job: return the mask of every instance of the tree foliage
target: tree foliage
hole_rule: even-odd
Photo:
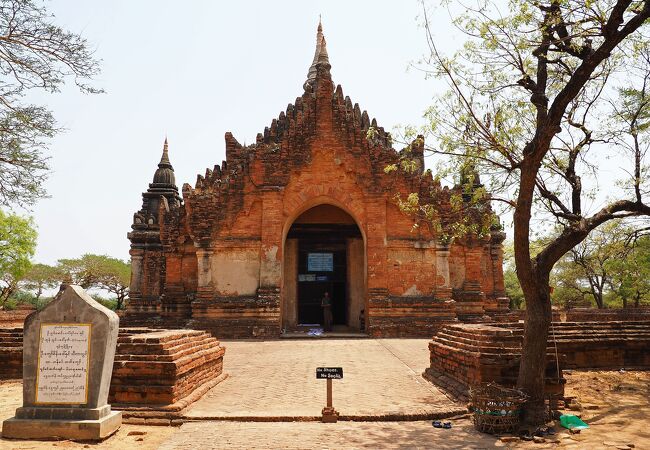
[[[62,280],[63,276],[62,271],[57,267],[39,263],[31,265],[30,269],[23,276],[20,281],[20,287],[25,290],[29,291],[33,293],[35,303],[39,302],[44,291],[58,287]]]
[[[16,290],[20,280],[29,269],[31,265],[30,261],[35,252],[37,233],[30,218],[25,218],[11,214],[7,214],[0,209],[0,309],[2,309],[9,298]]]
[[[648,186],[646,155],[648,145],[647,110],[647,83],[650,70],[646,23],[650,15],[650,0],[595,0],[588,2],[577,0],[511,0],[506,3],[489,0],[478,0],[456,15],[451,4],[455,25],[466,38],[465,46],[453,56],[443,55],[437,47],[425,16],[425,27],[431,52],[424,70],[447,81],[449,90],[437,98],[428,112],[428,132],[435,137],[436,147],[428,150],[451,158],[446,164],[473,168],[482,175],[491,199],[513,208],[516,273],[526,300],[526,321],[518,386],[530,395],[524,417],[530,424],[543,421],[544,365],[551,308],[549,283],[552,269],[562,256],[581,242],[595,229],[607,221],[619,218],[650,215],[650,207],[645,203]],[[611,190],[605,199],[596,190],[603,154],[609,155],[619,169],[619,188]],[[538,253],[532,254],[531,243],[537,233],[543,234],[555,231]]]
[[[41,90],[52,93],[59,91],[66,80],[71,78],[83,93],[100,92],[86,82],[99,73],[99,67],[87,42],[81,35],[67,31],[53,23],[53,17],[39,2],[30,0],[0,0],[0,205],[29,206],[45,194],[42,184],[48,171],[47,140],[60,131],[51,112],[43,106],[25,103],[25,95],[32,90]]]
[[[70,283],[79,285],[85,289],[96,288],[105,290],[117,297],[117,309],[122,309],[127,298],[130,281],[131,270],[129,264],[119,259],[104,255],[85,254],[81,258],[73,259],[62,259],[58,261],[57,268],[63,275],[65,281]]]

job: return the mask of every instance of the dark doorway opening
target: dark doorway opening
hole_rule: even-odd
[[[347,247],[348,239],[361,237],[360,232],[356,225],[343,224],[295,223],[290,230],[288,238],[298,239],[297,310],[298,324],[324,324],[321,302],[325,292],[329,292],[332,304],[333,325],[344,325],[348,323],[348,300],[349,302]]]

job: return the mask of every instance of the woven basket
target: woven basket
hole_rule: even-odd
[[[470,388],[471,408],[473,412],[473,419],[475,427],[478,431],[491,434],[501,434],[515,431],[518,427],[522,408],[528,397],[519,390],[504,387],[494,383],[484,383]]]

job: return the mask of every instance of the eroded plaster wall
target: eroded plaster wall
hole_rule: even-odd
[[[212,282],[217,295],[244,296],[251,296],[256,294],[259,285],[260,263],[260,256],[259,249],[248,247],[244,248],[222,248],[211,256]]]

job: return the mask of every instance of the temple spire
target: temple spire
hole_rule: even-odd
[[[169,157],[168,142],[166,137],[163,146],[163,151],[160,162],[158,163],[158,167],[154,175],[153,184],[164,185],[171,187],[176,188],[175,183],[175,179],[173,166],[171,164]]]
[[[325,39],[322,30],[322,23],[319,16],[319,23],[317,28],[316,47],[314,57],[311,65],[309,69],[307,79],[303,86],[306,90],[310,90],[313,86],[318,74],[317,67],[322,65],[328,72],[331,67],[328,56]]]
[[[169,159],[168,146],[168,141],[166,136],[165,138],[162,156],[159,164],[158,165],[159,168],[169,168],[173,170],[173,168],[171,164]]]

